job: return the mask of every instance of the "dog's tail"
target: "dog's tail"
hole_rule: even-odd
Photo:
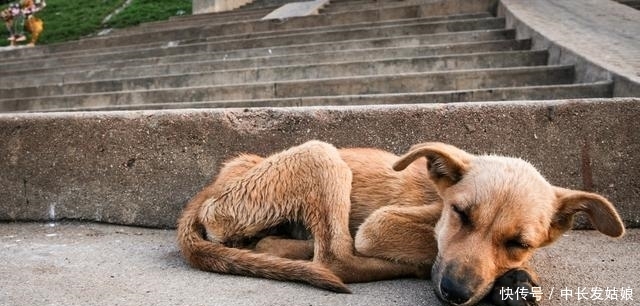
[[[262,253],[255,253],[249,250],[228,247],[221,243],[209,241],[203,238],[204,228],[198,218],[200,203],[197,199],[188,204],[178,222],[177,237],[182,253],[190,265],[196,268],[207,271],[260,277],[278,280],[305,282],[317,287],[341,293],[350,293],[350,291],[344,284],[338,276],[320,264],[310,261],[292,260]]]

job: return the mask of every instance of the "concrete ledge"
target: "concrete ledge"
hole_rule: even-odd
[[[532,38],[534,50],[549,50],[550,55],[549,64],[568,64],[576,66],[576,75],[580,77],[577,82],[588,82],[600,80],[614,80],[614,96],[640,97],[640,25],[640,12],[613,1],[587,0],[582,1],[570,0],[542,0],[538,1],[516,0],[501,0],[498,10],[498,16],[506,17],[507,27],[517,29],[518,38]]]
[[[562,101],[419,105],[274,109],[255,109],[66,113],[0,115],[0,220],[44,220],[75,219],[154,227],[172,227],[183,205],[214,175],[222,161],[240,152],[271,153],[311,139],[328,141],[340,147],[355,146],[377,147],[401,153],[417,142],[437,140],[458,145],[472,152],[492,152],[523,157],[535,164],[552,183],[566,187],[593,190],[610,198],[620,210],[627,226],[640,227],[640,211],[637,200],[640,183],[640,120],[640,99],[608,99]]]
[[[295,2],[286,4],[278,8],[261,19],[263,20],[280,19],[280,20],[289,18],[294,17],[299,17],[318,14],[320,9],[321,9],[329,3],[329,0],[317,0],[313,1]]]

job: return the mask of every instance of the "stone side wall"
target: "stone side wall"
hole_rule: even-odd
[[[640,11],[608,1],[590,0],[542,0],[538,1],[518,0],[500,0],[496,15],[506,18],[507,28],[516,29],[518,39],[533,39],[533,50],[549,50],[549,64],[575,65],[577,82],[591,82],[601,80],[613,80],[615,85],[613,93],[614,97],[640,97],[640,76],[637,72],[640,67],[640,33],[637,20],[640,20]]]

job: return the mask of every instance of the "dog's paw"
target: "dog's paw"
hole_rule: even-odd
[[[527,306],[538,305],[536,296],[540,297],[538,287],[533,278],[526,270],[518,269],[512,269],[497,279],[489,296],[489,300],[494,304],[498,306]]]

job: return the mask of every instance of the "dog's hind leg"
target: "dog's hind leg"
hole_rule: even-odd
[[[341,157],[337,149],[331,145],[317,141],[311,141],[301,145],[268,157],[244,173],[241,178],[229,181],[221,190],[221,195],[204,204],[202,208],[201,219],[208,236],[212,241],[224,244],[238,237],[254,237],[264,230],[278,226],[286,222],[294,222],[304,224],[313,237],[313,264],[328,268],[345,282],[362,282],[416,275],[415,268],[381,259],[356,256],[354,249],[354,243],[349,230],[350,197],[352,178],[351,170]],[[266,264],[259,268],[263,270],[271,267]]]
[[[323,175],[307,198],[306,202],[301,211],[304,223],[312,234],[314,239],[314,261],[327,266],[345,282],[349,283],[358,282],[363,282],[417,275],[419,274],[415,266],[396,263],[382,259],[360,256],[355,253],[354,242],[349,230],[349,223],[351,184],[352,177],[350,169],[340,157],[335,149],[326,151],[327,157],[316,161],[315,165]]]

